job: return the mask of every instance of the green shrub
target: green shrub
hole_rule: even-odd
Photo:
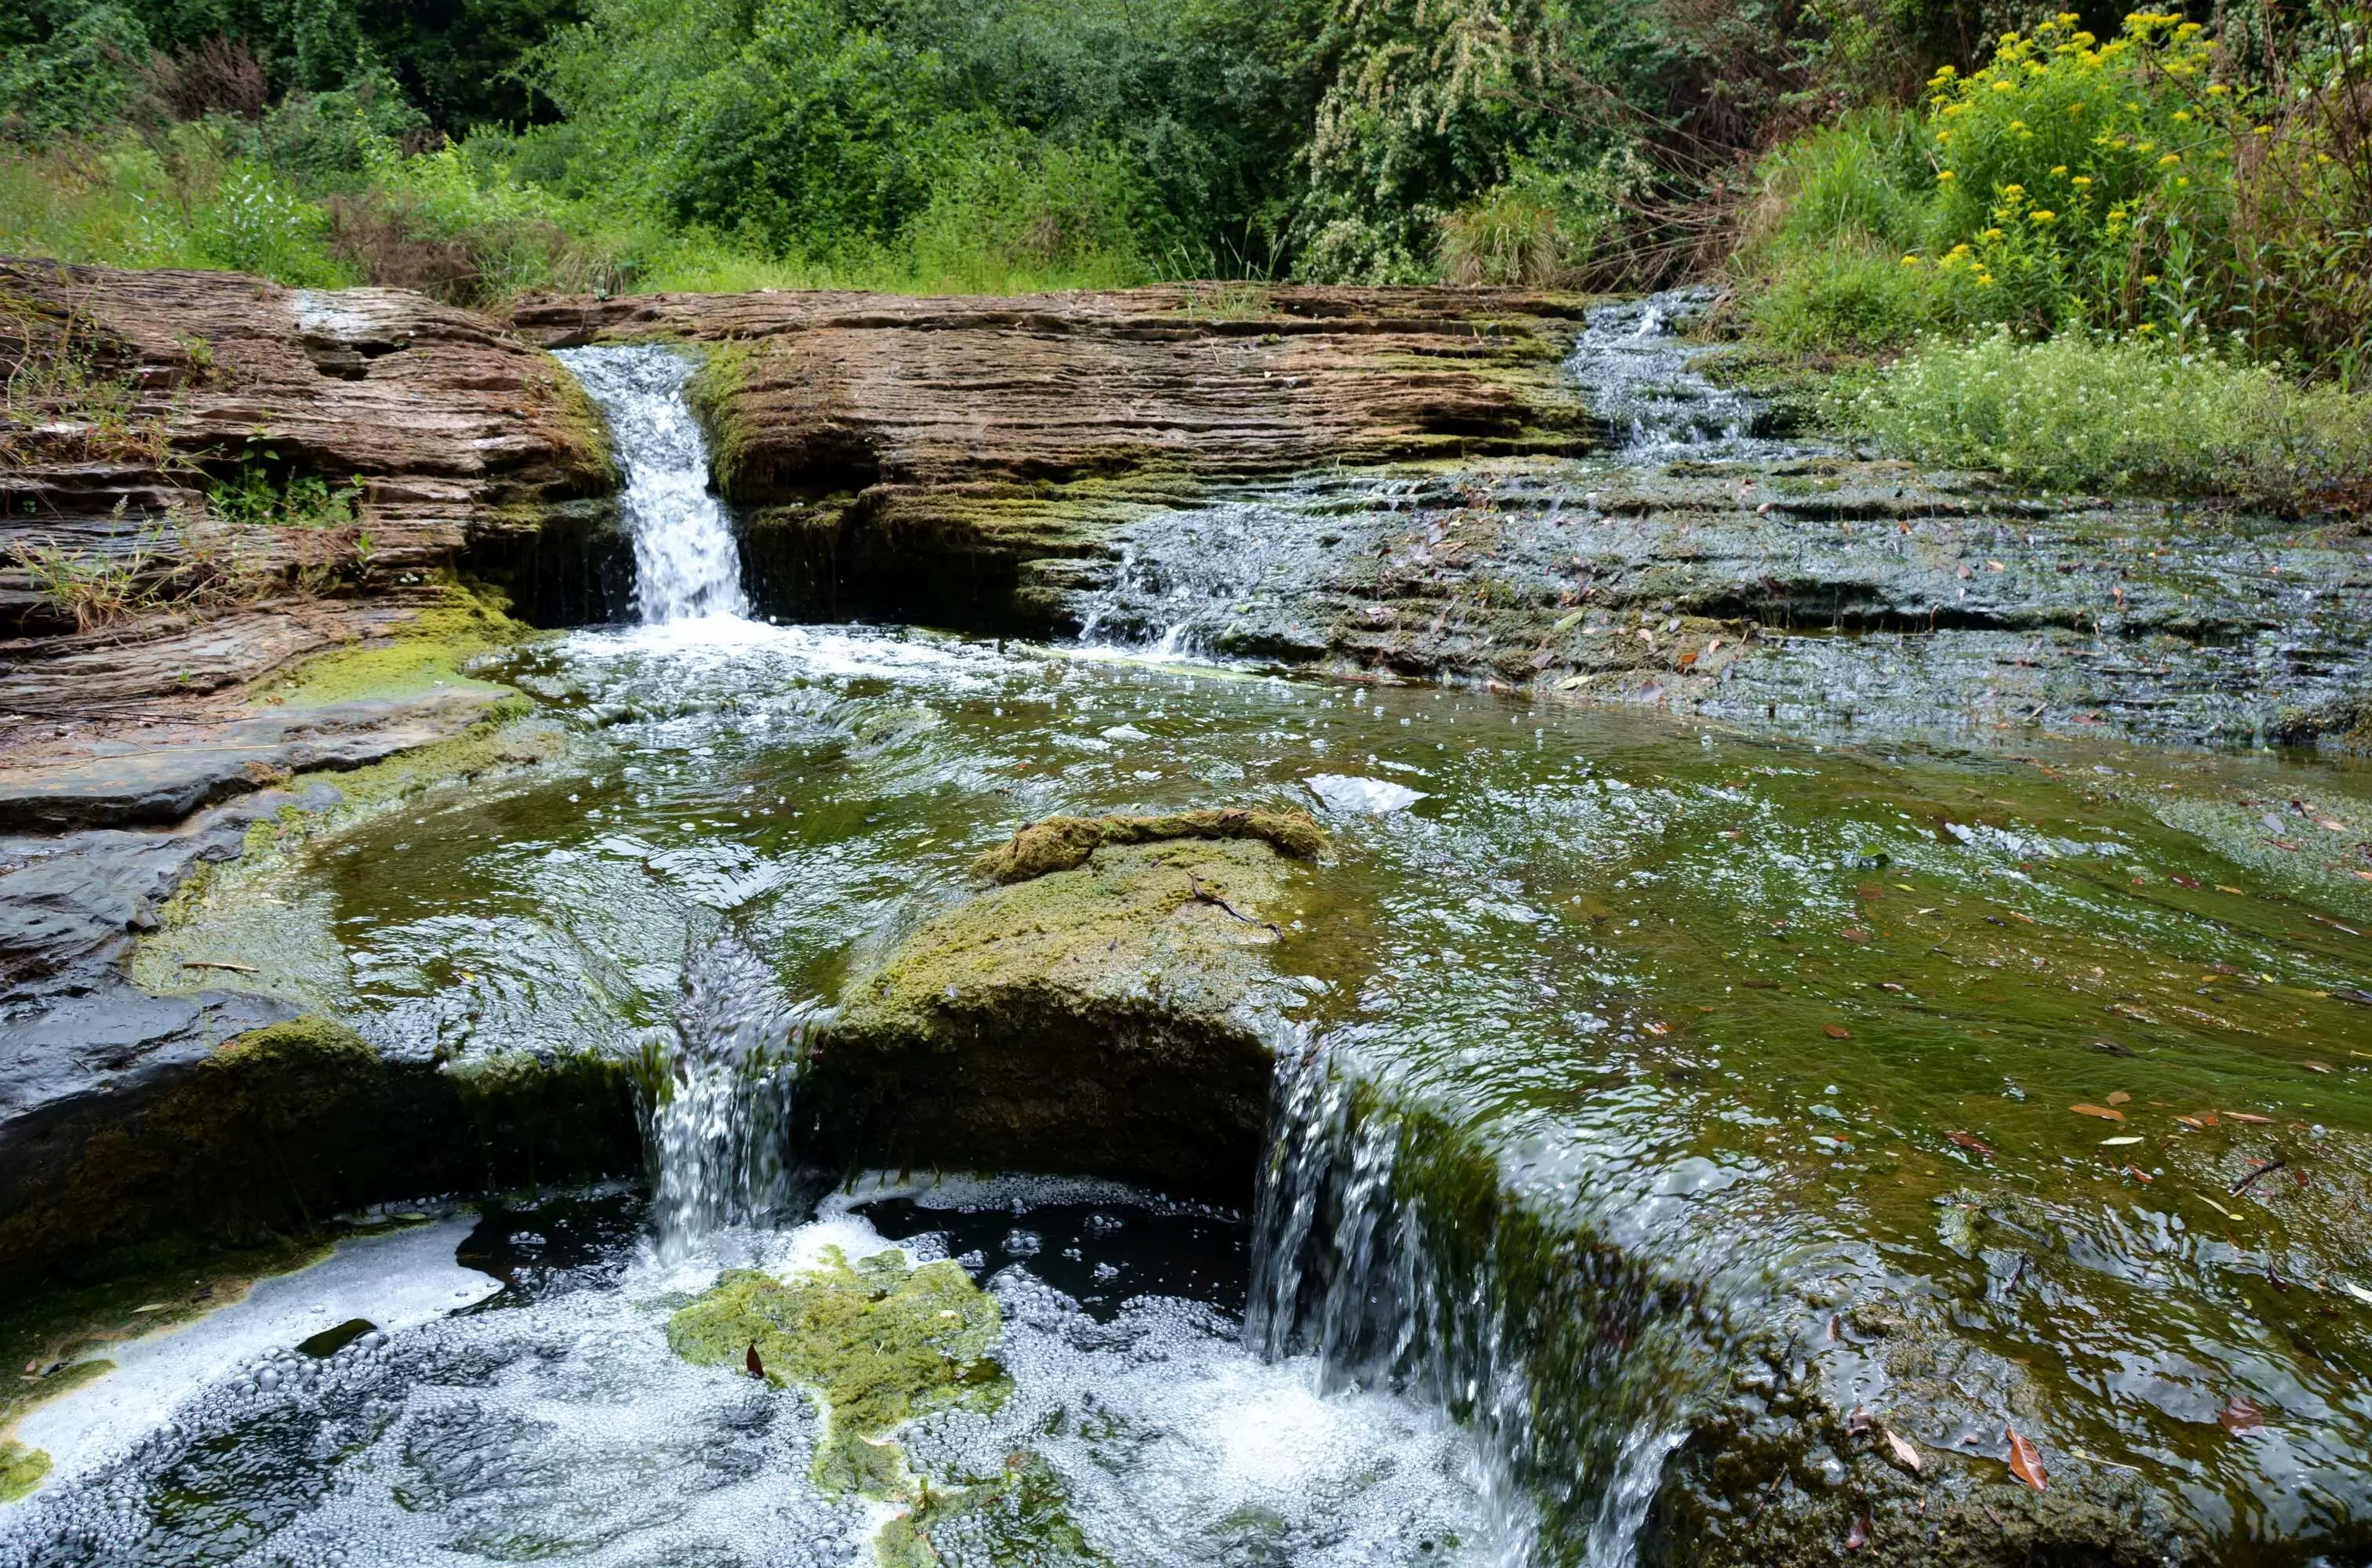
[[[272,170],[244,158],[233,162],[207,201],[189,215],[186,242],[190,257],[201,265],[258,274],[295,285],[336,286],[351,280],[327,250],[328,217],[320,206],[305,200]]]
[[[2037,343],[2020,343],[2005,330],[1965,344],[1930,340],[1843,400],[1837,412],[1906,456],[1924,461],[1993,469],[2017,482],[2064,489],[2186,494],[2284,506],[2343,502],[2372,482],[2372,397],[2326,386],[2302,386],[2269,367],[2238,364],[2212,354],[2184,354],[2146,342],[2071,332]]]
[[[1898,348],[1954,319],[1954,301],[1935,271],[1904,266],[1893,254],[1879,254],[1842,240],[1822,250],[1794,254],[1775,281],[1753,297],[1747,308],[1760,335],[1780,347],[1798,352],[1878,354]]]

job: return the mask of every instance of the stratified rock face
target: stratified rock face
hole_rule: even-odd
[[[693,390],[713,430],[719,486],[750,512],[748,551],[796,609],[1044,619],[1051,607],[1013,592],[1019,562],[1091,552],[1116,520],[1219,482],[1388,460],[1584,450],[1593,425],[1559,366],[1577,326],[1582,302],[1560,296],[1437,289],[1162,288],[1006,299],[916,299],[856,294],[797,293],[533,301],[513,318],[522,334],[550,346],[675,338],[717,345]]]
[[[825,1124],[827,1143],[847,1156],[897,1167],[1015,1169],[1137,1179],[1177,1193],[1246,1200],[1265,1125],[1273,1052],[1259,1018],[1264,990],[1274,982],[1265,957],[1292,910],[1287,861],[1259,839],[1180,840],[1096,849],[1087,863],[993,889],[923,925],[874,976],[858,983],[802,1086]]]
[[[51,370],[62,347],[75,372],[52,392],[14,394],[0,436],[0,675],[14,712],[88,711],[112,703],[233,686],[308,653],[363,635],[423,599],[427,575],[477,544],[513,563],[535,563],[535,539],[566,501],[606,494],[613,482],[599,418],[559,366],[487,319],[398,290],[302,291],[230,273],[67,267],[40,261],[0,260],[0,363]],[[194,604],[166,592],[102,626],[83,627],[15,553],[40,549],[140,578],[191,553],[179,526],[209,485],[251,473],[283,489],[291,479],[359,487],[350,527],[253,529],[215,540],[246,587]],[[337,587],[301,595],[273,580],[335,558]],[[75,385],[77,376],[105,384],[96,399]]]

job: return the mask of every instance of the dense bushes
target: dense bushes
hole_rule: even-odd
[[[1888,348],[1934,327],[2006,327],[2031,338],[2075,327],[2157,338],[2178,347],[2289,364],[2300,372],[2359,384],[2372,364],[2372,79],[2362,21],[2326,11],[2258,69],[2174,14],[2136,13],[2104,44],[2066,14],[2001,40],[1991,60],[1971,73],[1938,70],[1918,112],[1867,114],[1788,145],[1766,159],[1759,228],[1743,255],[1762,330],[1792,347]]]

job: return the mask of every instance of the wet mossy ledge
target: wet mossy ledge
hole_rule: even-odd
[[[1257,840],[1293,858],[1314,862],[1327,851],[1331,842],[1324,829],[1304,811],[1209,808],[1156,815],[1058,816],[1026,824],[1006,843],[985,853],[973,862],[973,874],[997,883],[1015,883],[1085,865],[1100,848],[1180,840]]]
[[[1183,818],[1050,820],[988,858],[994,875],[1039,866],[1027,879],[996,885],[926,922],[848,993],[839,1016],[813,1043],[801,1092],[826,1162],[913,1169],[1013,1169],[1117,1177],[1184,1196],[1248,1203],[1266,1123],[1273,1059],[1270,953],[1299,910],[1293,865],[1270,838],[1317,852],[1316,824],[1284,814],[1210,813]]]
[[[390,1060],[343,1024],[310,1015],[238,1035],[186,1070],[110,1096],[86,1097],[12,1126],[0,1189],[0,1279],[25,1290],[88,1277],[127,1249],[162,1238],[234,1247],[316,1234],[337,1214],[372,1203],[439,1192],[473,1192],[570,1184],[639,1170],[642,1156],[632,1081],[624,1063],[602,1057],[501,1058],[459,1066]]]

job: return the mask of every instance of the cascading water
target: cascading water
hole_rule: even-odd
[[[557,354],[609,418],[616,453],[626,475],[622,502],[637,558],[636,603],[645,622],[661,623],[703,617],[742,617],[749,612],[736,542],[724,507],[710,489],[707,448],[683,389],[696,367],[689,358],[666,347],[640,346],[567,349]]]
[[[762,959],[728,931],[688,942],[676,1022],[647,1072],[646,1135],[653,1173],[656,1244],[662,1258],[680,1257],[700,1237],[721,1227],[767,1220],[785,1201],[787,1118],[801,1017],[774,989]],[[636,603],[646,624],[739,620],[749,609],[729,519],[711,488],[706,444],[684,393],[694,362],[663,346],[567,349],[558,354],[606,414],[626,480],[622,500],[637,557]]]
[[[1673,1337],[1690,1305],[1608,1258],[1574,1257],[1568,1246],[1518,1257],[1530,1237],[1504,1234],[1498,1194],[1482,1192],[1413,1118],[1389,1109],[1319,1043],[1280,1054],[1268,1159],[1260,1174],[1245,1341],[1263,1358],[1314,1353],[1324,1389],[1386,1387],[1435,1400],[1466,1422],[1478,1442],[1482,1498],[1494,1526],[1494,1561],[1506,1568],[1565,1561],[1591,1568],[1630,1568],[1664,1462],[1683,1436],[1686,1391]],[[1446,1185],[1462,1194],[1446,1205],[1426,1193]],[[1551,1278],[1532,1266],[1555,1257]]]
[[[680,1258],[701,1237],[725,1226],[766,1222],[782,1211],[789,1198],[788,1137],[794,1074],[807,1016],[780,993],[763,959],[738,935],[722,932],[687,954],[675,1029],[655,1069],[650,1088],[647,1137],[654,1174],[653,1213],[660,1258]]]
[[[1599,412],[1622,438],[1626,457],[1651,457],[1715,445],[1734,448],[1751,439],[1769,411],[1757,400],[1717,386],[1689,365],[1691,348],[1675,335],[1675,329],[1702,314],[1714,297],[1708,289],[1684,289],[1592,309],[1567,361],[1568,370],[1590,395]]]

